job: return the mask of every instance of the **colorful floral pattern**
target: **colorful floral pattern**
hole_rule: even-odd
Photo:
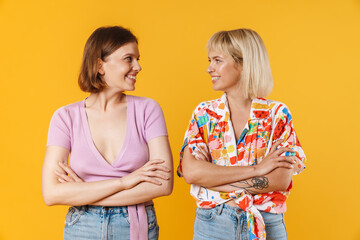
[[[226,95],[225,93],[221,98],[199,104],[194,111],[187,131],[186,132],[183,146],[180,155],[180,162],[177,175],[182,176],[182,171],[181,162],[184,148],[188,146],[191,153],[196,156],[195,148],[208,148],[211,154],[213,164],[225,166],[249,166],[257,164],[265,157],[270,150],[273,143],[280,139],[285,139],[278,147],[288,147],[293,149],[295,153],[284,152],[283,155],[292,155],[297,157],[296,174],[300,173],[304,168],[305,155],[293,127],[292,118],[291,114],[287,107],[282,103],[261,98],[257,98],[252,101],[251,111],[247,125],[241,135],[237,143],[236,140],[230,117]],[[231,193],[218,192],[204,187],[192,184],[190,192],[195,199],[199,208],[212,208],[227,201],[234,200],[240,208],[247,212],[249,229],[251,239],[265,239],[266,235],[265,230],[265,225],[259,210],[274,213],[284,213],[286,210],[286,200],[289,194],[292,184],[291,184],[286,192],[275,191],[264,194],[251,195],[243,190],[236,191]]]

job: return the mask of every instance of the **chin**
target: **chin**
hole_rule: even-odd
[[[220,89],[220,87],[213,84],[213,86],[212,87],[214,91],[223,91],[221,87]]]
[[[124,89],[126,90],[124,91],[130,92],[135,90],[135,87],[131,88]]]
[[[135,84],[127,84],[127,86],[125,86],[125,91],[134,91],[135,89]]]

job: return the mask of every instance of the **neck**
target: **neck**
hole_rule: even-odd
[[[126,100],[126,95],[122,92],[124,91],[116,91],[109,89],[105,89],[100,92],[96,93],[91,93],[86,102],[86,107],[90,108],[94,108],[102,111],[105,112],[119,104],[124,103]]]
[[[226,92],[227,99],[229,107],[231,111],[245,111],[247,112],[249,108],[251,108],[252,99],[249,98],[245,96],[240,92],[242,91],[239,91],[235,92]]]

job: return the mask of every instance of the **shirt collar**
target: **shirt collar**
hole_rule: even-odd
[[[271,114],[271,106],[266,99],[262,98],[254,98],[252,101],[250,113],[249,120],[257,120],[264,119],[268,118]],[[222,120],[224,120],[225,117],[226,119],[226,115],[230,115],[227,98],[226,93],[225,93],[220,97],[220,102],[225,104],[225,113]]]

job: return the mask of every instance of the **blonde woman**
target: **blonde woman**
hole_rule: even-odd
[[[60,108],[54,114],[50,123],[45,160],[43,165],[42,178],[43,199],[47,205],[71,205],[66,217],[64,233],[64,239],[129,239],[133,240],[158,239],[159,230],[152,199],[171,194],[173,185],[172,172],[172,160],[163,113],[159,105],[152,99],[124,94],[124,91],[134,91],[137,75],[141,71],[137,38],[127,29],[118,26],[98,28],[92,33],[85,46],[79,79],[80,89],[91,94],[86,99]]]
[[[236,29],[238,30],[216,32],[210,39],[207,45],[209,64],[207,71],[210,75],[214,90],[224,92],[221,98],[200,103],[193,112],[181,152],[178,174],[184,177],[185,181],[191,185],[191,195],[195,198],[197,205],[193,240],[229,239],[287,239],[284,221],[284,214],[286,210],[286,200],[292,185],[292,176],[301,172],[304,168],[305,156],[293,127],[292,117],[287,106],[281,102],[264,99],[272,90],[273,82],[268,56],[263,41],[255,31],[247,29]]]

